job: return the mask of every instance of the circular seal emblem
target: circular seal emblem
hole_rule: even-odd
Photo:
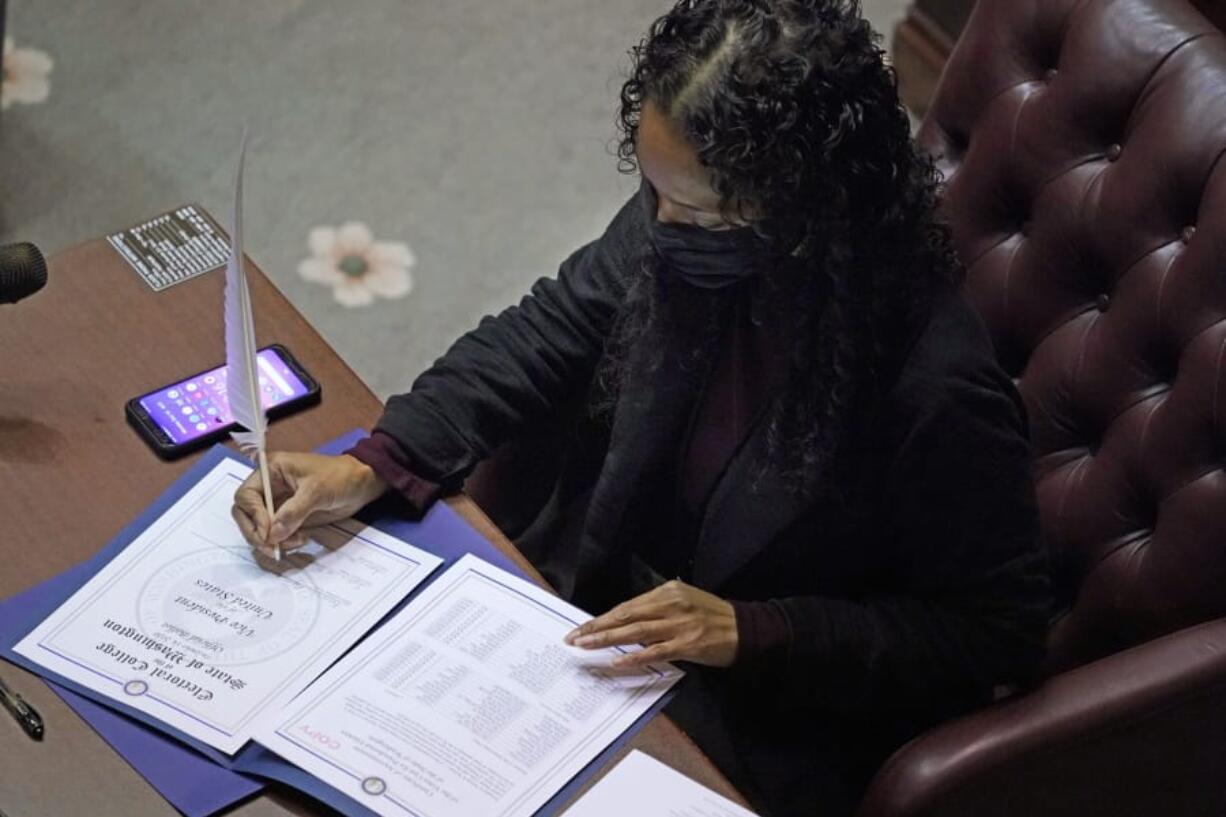
[[[144,680],[134,679],[126,682],[123,687],[123,691],[130,696],[140,696],[145,694],[148,690],[148,685]]]
[[[368,794],[374,796],[378,796],[384,794],[387,788],[385,781],[377,776],[371,776],[364,779],[361,784],[363,791]]]
[[[199,656],[213,666],[237,666],[267,660],[293,648],[311,630],[321,614],[321,603],[313,580],[302,570],[283,574],[280,581],[268,583],[267,574],[245,554],[215,546],[187,554],[153,574],[142,589],[137,604],[137,620],[144,633],[173,643],[179,648]]]

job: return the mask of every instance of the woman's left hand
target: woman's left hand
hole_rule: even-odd
[[[573,630],[565,638],[566,643],[586,649],[600,649],[619,645],[644,644],[645,648],[619,657],[611,663],[616,668],[635,668],[658,662],[679,660],[717,667],[730,667],[735,660],[738,644],[735,611],[732,605],[723,599],[677,580],[672,580],[649,592],[629,600]]]

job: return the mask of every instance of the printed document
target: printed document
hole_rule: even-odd
[[[265,713],[277,713],[367,632],[442,562],[438,557],[352,520],[320,529],[314,540],[276,562],[252,553],[231,516],[232,496],[251,468],[229,459],[222,461],[116,557],[14,648],[18,653],[52,671],[147,714],[229,755],[249,741],[255,726]]]
[[[683,817],[755,817],[752,812],[704,787],[644,753],[635,750],[627,756],[570,808],[566,812],[565,817]]]
[[[464,557],[297,698],[282,717],[259,726],[255,740],[381,815],[421,817],[520,817],[532,814],[658,701],[682,674],[667,663],[634,672],[610,670],[608,664],[621,648],[589,652],[563,644],[564,634],[592,617],[531,584],[470,555]]]

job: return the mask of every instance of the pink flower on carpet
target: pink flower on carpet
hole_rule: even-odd
[[[41,103],[48,98],[50,87],[49,76],[54,64],[50,56],[43,51],[31,48],[17,48],[12,37],[4,37],[0,76],[0,109],[6,109],[14,102],[26,104]]]
[[[406,296],[413,289],[410,269],[415,263],[415,257],[406,243],[375,241],[369,227],[359,222],[349,222],[338,228],[323,226],[310,230],[308,242],[312,255],[299,263],[298,272],[304,279],[332,287],[334,296],[338,303],[351,308],[369,306],[379,297],[392,299]]]

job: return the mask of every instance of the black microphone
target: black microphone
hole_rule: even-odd
[[[15,303],[37,292],[47,285],[47,261],[33,244],[27,242],[19,244],[8,244],[0,245],[0,303]]]
[[[5,245],[0,245],[0,303],[14,303],[36,292],[45,286],[47,279],[47,267],[44,257],[35,245],[27,242]]]

